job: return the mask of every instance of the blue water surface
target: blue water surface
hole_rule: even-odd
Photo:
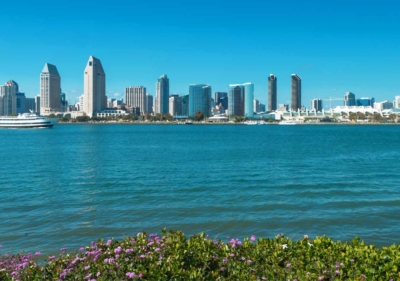
[[[188,235],[203,231],[216,238],[259,236],[272,237],[281,232],[296,240],[307,234],[312,237],[326,234],[336,240],[350,240],[358,235],[367,242],[382,246],[400,242],[400,186],[399,182],[400,160],[400,126],[344,126],[326,125],[282,126],[272,125],[256,126],[234,125],[66,125],[58,124],[52,129],[0,130],[0,242],[3,246],[1,252],[40,251],[46,254],[55,253],[62,247],[76,249],[100,238],[122,238],[126,235],[133,235],[140,231],[159,232],[161,228],[182,230]]]

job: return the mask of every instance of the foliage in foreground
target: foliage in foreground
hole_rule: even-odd
[[[335,242],[326,236],[310,239],[306,236],[297,242],[280,235],[272,239],[258,238],[253,236],[242,241],[235,239],[226,242],[211,239],[203,233],[186,238],[182,232],[162,230],[161,235],[140,233],[135,237],[128,237],[122,241],[111,240],[106,241],[100,240],[72,254],[63,249],[59,257],[49,256],[47,262],[41,265],[36,262],[36,258],[39,254],[0,255],[0,280],[87,280],[91,281],[112,280],[275,280],[400,280],[400,273],[398,268],[400,261],[400,247],[396,245],[380,249],[366,245],[357,238],[350,243]]]

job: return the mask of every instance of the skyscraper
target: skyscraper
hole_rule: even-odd
[[[254,116],[253,106],[254,100],[254,84],[250,83],[245,83],[243,84],[233,84],[229,85],[228,92],[228,114],[230,115],[243,116],[251,118]]]
[[[248,118],[253,118],[254,114],[253,108],[254,92],[254,84],[250,83],[245,83],[244,85],[243,83],[244,89],[244,95],[245,99],[244,106],[244,116]]]
[[[144,115],[144,114],[148,112],[146,89],[146,88],[142,86],[132,86],[130,87],[125,89],[125,103],[130,107],[138,107],[140,111],[140,114]]]
[[[92,56],[90,56],[84,71],[84,84],[83,107],[83,112],[85,112],[87,116],[92,117],[98,112],[100,112],[106,108],[107,99],[106,94],[106,75],[103,68],[100,60]]]
[[[159,113],[163,115],[169,112],[169,80],[166,75],[162,75],[158,80],[156,84],[156,101],[155,99],[156,105],[156,112],[154,113]]]
[[[244,116],[244,86],[241,84],[230,84],[228,90],[228,114],[231,116]]]
[[[55,65],[50,64],[46,63],[40,75],[40,115],[48,115],[52,113],[56,112],[60,110],[60,105],[61,83],[61,78]]]
[[[10,80],[4,85],[0,87],[0,116],[7,116],[13,114],[17,114],[17,97],[16,95],[18,91],[18,84],[14,81]]]
[[[34,99],[35,99],[35,113],[40,114],[40,95],[36,95]]]
[[[301,108],[301,79],[297,74],[293,74],[291,75],[292,87],[291,106],[291,110],[294,111],[296,111]]]
[[[351,92],[346,92],[344,96],[344,106],[355,106],[356,104],[355,95]]]
[[[211,114],[211,86],[203,84],[192,84],[194,85],[189,85],[189,116],[195,116],[196,112],[200,111],[203,112],[205,117],[209,117]]]
[[[277,79],[275,75],[274,74],[270,74],[270,75],[268,78],[268,111],[273,111],[277,110]]]
[[[154,112],[153,107],[153,96],[149,94],[146,94],[146,98],[147,106],[148,107],[147,110],[148,113],[152,113]]]
[[[171,95],[169,99],[169,114],[172,116],[182,116],[182,97],[178,95]]]
[[[224,92],[215,92],[215,104],[218,105],[222,105],[226,110],[228,107],[228,93]]]
[[[322,100],[320,99],[312,99],[311,102],[311,110],[320,111],[322,110]]]
[[[189,116],[189,95],[185,95],[183,96],[182,97],[182,116]]]

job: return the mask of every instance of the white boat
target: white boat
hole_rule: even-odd
[[[258,125],[258,122],[256,121],[245,121],[244,124],[247,125]]]
[[[299,123],[294,120],[284,120],[280,122],[279,121],[279,125],[296,125]]]
[[[14,117],[0,117],[0,128],[50,128],[54,126],[54,124],[59,120],[57,119],[48,119],[45,117],[32,113],[24,113]]]

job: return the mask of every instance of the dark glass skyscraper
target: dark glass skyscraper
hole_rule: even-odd
[[[291,78],[292,84],[292,88],[291,105],[291,109],[292,111],[296,111],[301,108],[301,78],[296,74],[292,74]]]
[[[234,85],[229,85],[228,100],[228,112],[230,116],[244,116],[244,100],[245,90],[244,85],[240,84],[232,84]]]
[[[270,74],[270,75],[268,78],[268,111],[273,111],[277,110],[277,79],[275,75],[274,74]]]
[[[356,101],[355,96],[354,94],[350,92],[346,92],[344,98],[344,106],[354,106],[356,105]]]
[[[162,75],[158,80],[156,84],[156,104],[155,109],[156,107],[156,113],[160,113],[163,115],[167,114],[169,111],[169,80],[166,75]]]
[[[222,106],[226,109],[228,109],[228,93],[224,92],[215,92],[215,104],[218,105],[222,104]]]

